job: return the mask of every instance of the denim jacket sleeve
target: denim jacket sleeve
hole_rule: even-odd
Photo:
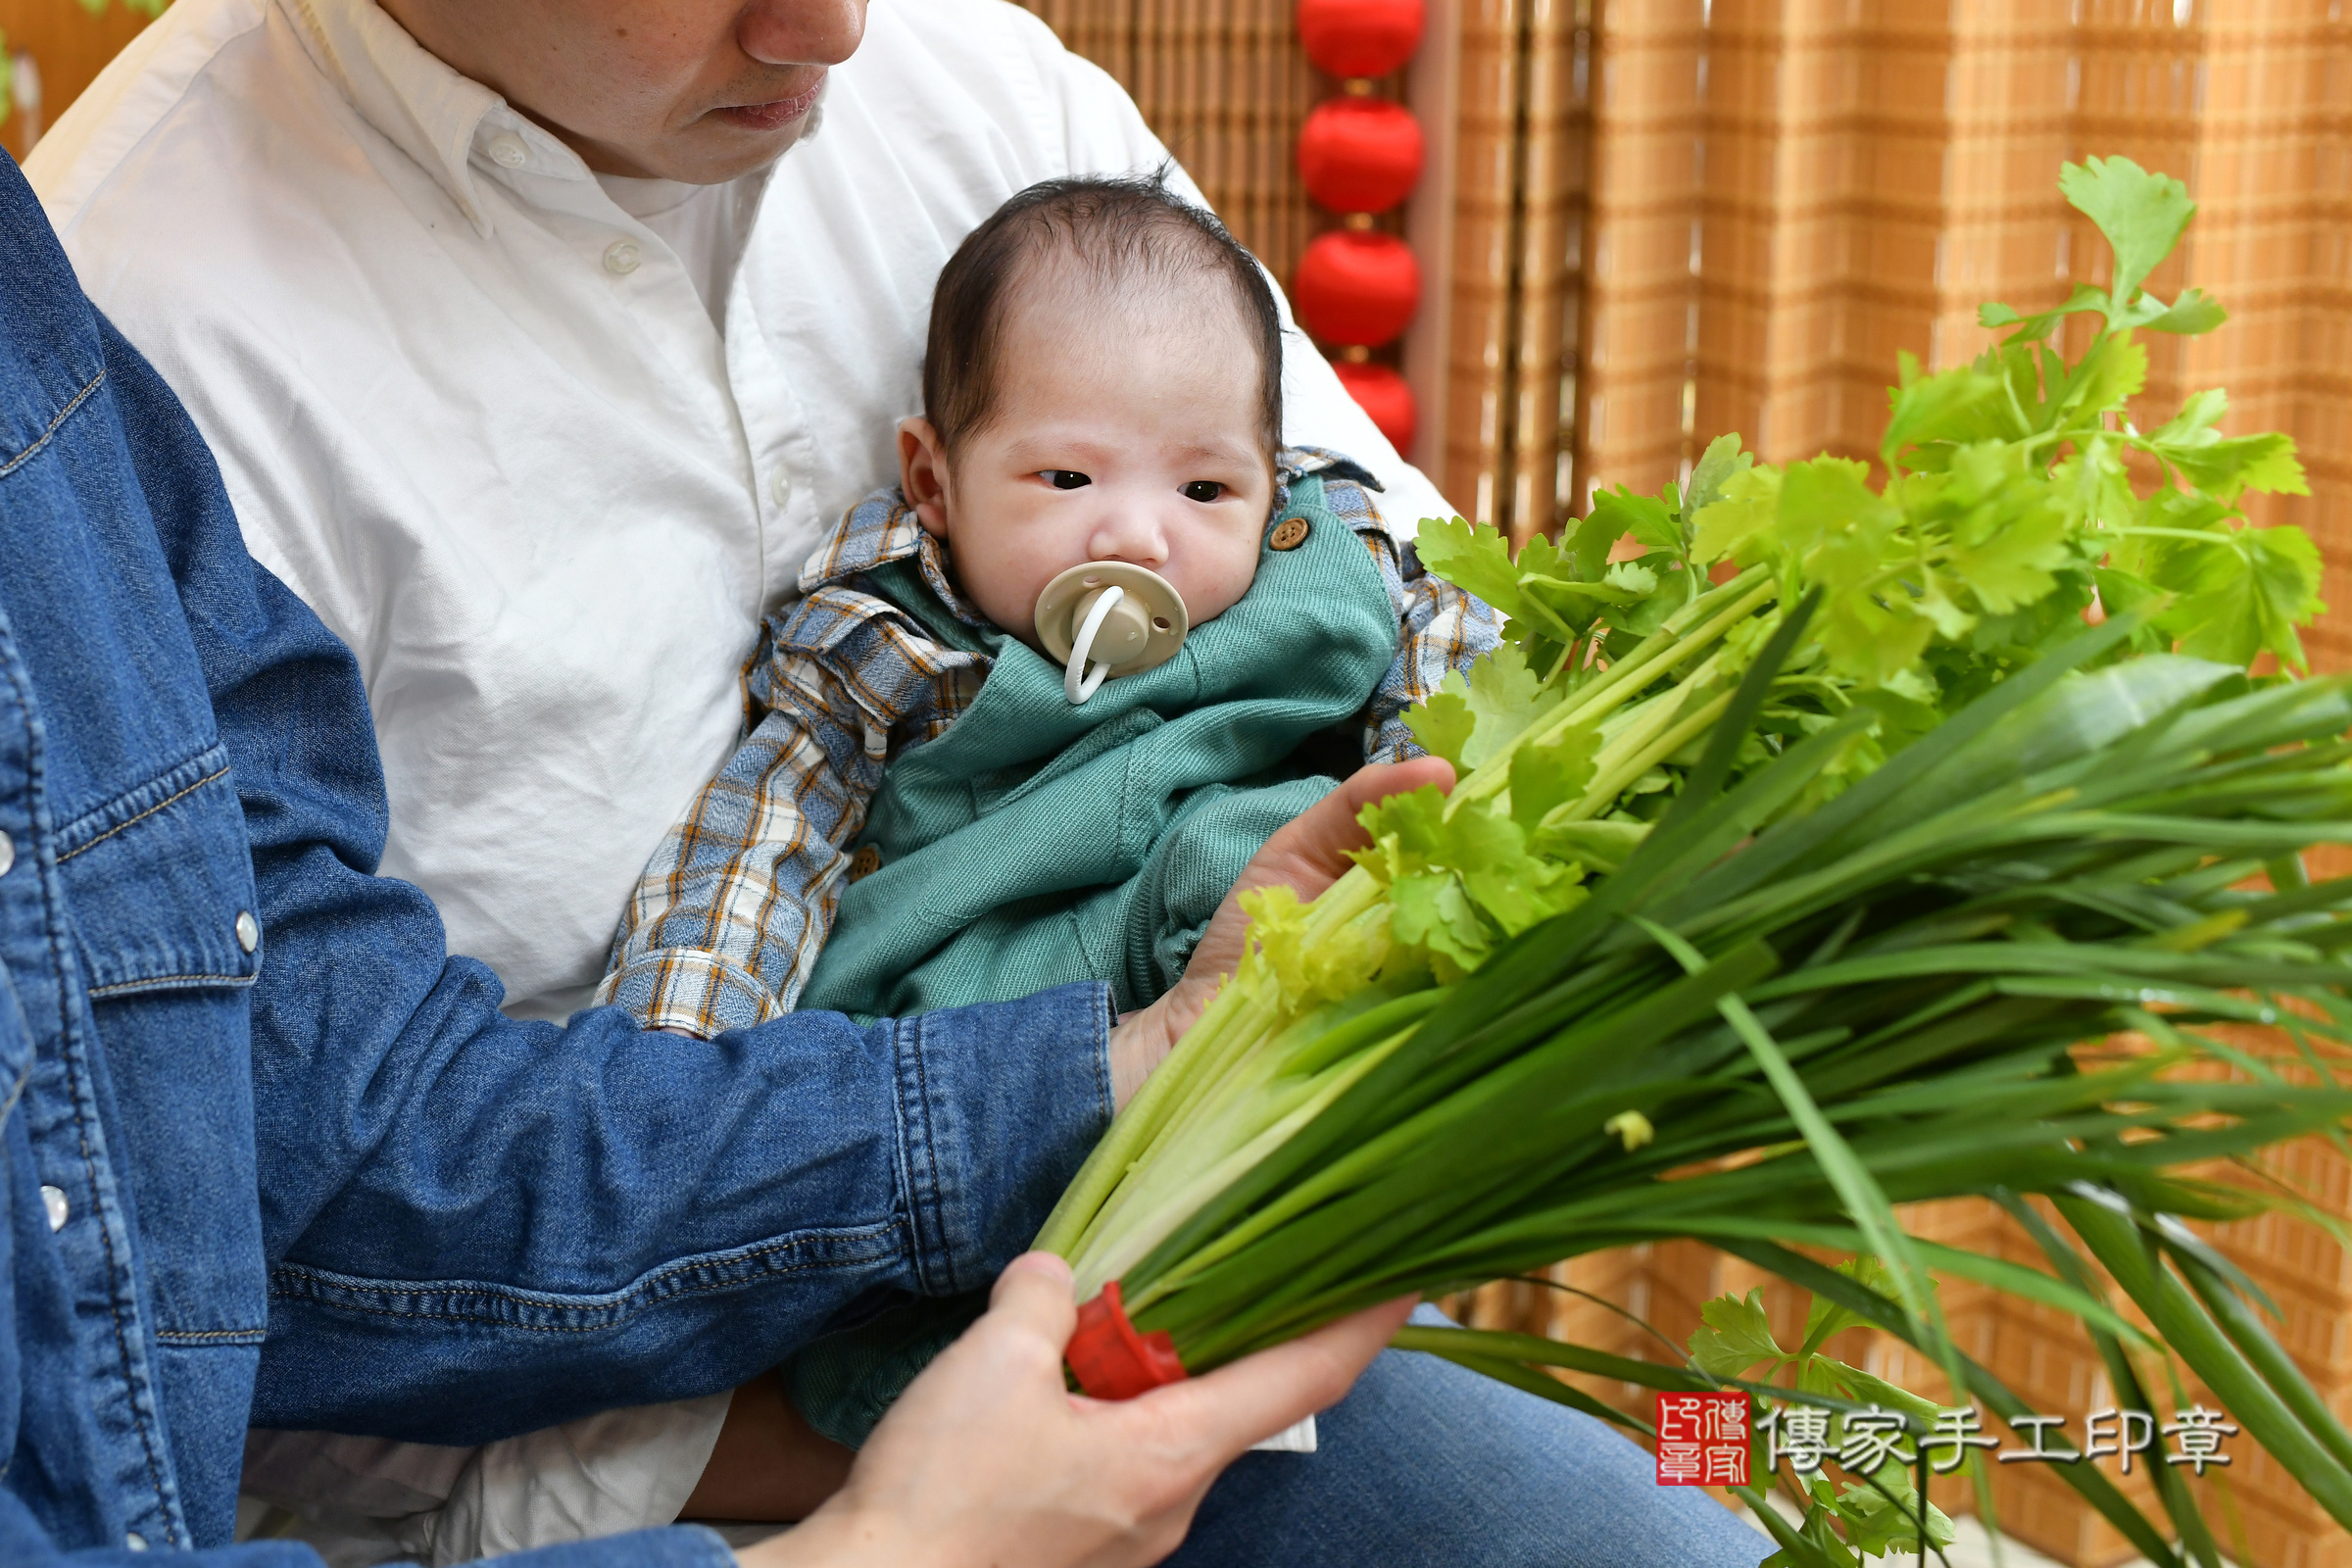
[[[734,1554],[714,1532],[692,1525],[628,1533],[500,1557],[501,1568],[737,1568]],[[0,1488],[0,1561],[12,1568],[150,1568],[154,1554],[126,1546],[70,1549],[58,1544],[20,1498]],[[173,1568],[321,1568],[321,1557],[307,1544],[284,1541],[257,1541],[172,1554]]]
[[[252,1007],[256,1137],[270,1304],[253,1422],[468,1445],[612,1408],[731,1388],[821,1330],[904,1293],[951,1294],[978,1287],[1025,1245],[1109,1117],[1107,996],[1098,985],[861,1028],[835,1014],[800,1013],[706,1041],[640,1031],[618,1007],[586,1010],[564,1027],[505,1017],[499,981],[480,963],[447,955],[434,907],[414,886],[374,874],[387,830],[387,800],[355,656],[247,552],[201,438],[150,367],[109,329],[109,371],[149,416],[131,423],[132,455],[157,518],[244,809],[266,945]]]

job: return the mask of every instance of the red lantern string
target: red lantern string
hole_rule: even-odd
[[[1424,0],[1298,0],[1298,20],[1301,44],[1318,68],[1343,79],[1345,96],[1318,105],[1302,128],[1298,153],[1300,176],[1312,200],[1348,220],[1346,227],[1317,237],[1300,257],[1293,281],[1293,299],[1301,320],[1316,337],[1345,351],[1337,368],[1343,383],[1396,447],[1408,446],[1417,421],[1410,388],[1393,368],[1366,363],[1369,350],[1400,336],[1417,311],[1422,285],[1416,259],[1399,238],[1372,230],[1372,215],[1392,210],[1408,196],[1419,178],[1426,153],[1420,125],[1402,106],[1372,96],[1373,80],[1400,69],[1416,50],[1425,21]]]

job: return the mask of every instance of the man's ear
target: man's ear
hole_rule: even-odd
[[[919,524],[934,537],[947,538],[947,465],[944,447],[934,426],[923,416],[904,418],[898,427],[903,493],[915,512]]]

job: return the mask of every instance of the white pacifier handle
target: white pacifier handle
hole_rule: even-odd
[[[1124,596],[1124,590],[1115,584],[1103,590],[1090,609],[1074,639],[1070,656],[1065,667],[1064,685],[1065,697],[1071,705],[1081,705],[1093,696],[1107,676],[1110,666],[1106,662],[1097,662],[1090,673],[1086,672],[1088,658],[1095,639],[1109,612]]]

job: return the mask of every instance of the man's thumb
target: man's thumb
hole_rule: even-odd
[[[1066,1346],[1076,1324],[1072,1275],[1067,1261],[1053,1253],[1033,1250],[1014,1258],[998,1278],[991,1295],[991,1315],[1012,1326],[1032,1332],[1057,1349]]]

